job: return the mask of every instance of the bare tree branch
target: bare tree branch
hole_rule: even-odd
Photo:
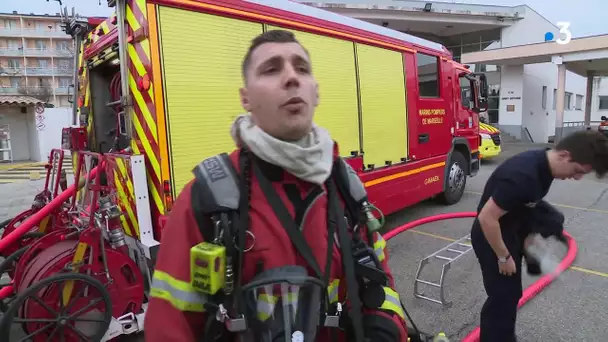
[[[50,84],[46,81],[42,81],[38,87],[19,87],[17,91],[20,94],[30,96],[35,98],[41,101],[46,103],[50,103],[53,97],[53,90]]]

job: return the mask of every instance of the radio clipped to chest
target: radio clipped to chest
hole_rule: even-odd
[[[226,257],[226,247],[208,242],[201,242],[190,249],[190,260],[191,278],[192,286],[199,291],[211,295],[216,294],[220,289],[224,287],[225,279]]]

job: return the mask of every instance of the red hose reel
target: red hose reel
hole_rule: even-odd
[[[144,280],[140,267],[129,255],[129,249],[123,244],[117,244],[115,239],[104,238],[104,231],[112,232],[111,236],[117,236],[117,230],[121,228],[116,204],[112,202],[112,196],[108,196],[110,188],[94,185],[89,193],[97,205],[79,210],[72,205],[68,205],[70,197],[76,193],[76,187],[71,187],[38,210],[27,210],[13,220],[16,224],[8,224],[0,245],[0,252],[17,256],[11,275],[12,283],[1,290],[2,299],[13,296],[0,322],[0,341],[11,341],[14,333],[13,324],[18,323],[31,341],[62,341],[101,340],[108,330],[112,319],[141,311],[145,295]],[[24,234],[35,232],[50,214],[65,219],[48,221],[48,226],[42,237],[28,240],[24,249]],[[106,167],[105,156],[99,156],[100,166],[88,175],[99,185],[99,171]],[[80,184],[78,174],[75,181]]]

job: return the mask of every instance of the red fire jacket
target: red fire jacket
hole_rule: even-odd
[[[161,245],[157,258],[149,304],[145,318],[145,341],[150,342],[190,342],[198,341],[203,333],[205,319],[203,304],[207,298],[204,294],[194,290],[190,283],[190,248],[203,241],[191,207],[191,191],[192,181],[184,187],[176,200],[162,234]],[[259,270],[255,265],[262,261],[265,269],[290,265],[307,266],[306,262],[299,256],[288,235],[275,215],[256,179],[252,173],[251,185],[250,218],[250,230],[255,236],[255,244],[252,250],[244,254],[243,284],[247,284]],[[323,192],[304,213],[302,232],[322,270],[325,268],[328,234],[326,218],[327,198]],[[394,288],[393,278],[389,269],[386,245],[380,234],[374,233],[374,249],[389,277],[390,288],[384,288],[387,297],[382,308],[371,312],[366,308],[364,313],[383,316],[393,321],[400,333],[400,342],[407,342],[407,335],[404,314],[400,306],[398,296]],[[346,286],[339,247],[333,242],[333,256],[329,288],[330,302],[345,302]],[[294,217],[294,208],[287,196],[281,183],[295,183],[304,198],[312,185],[298,179],[289,173],[281,171],[284,180],[272,184],[290,212]],[[316,338],[320,342],[333,342],[327,330],[323,328]],[[230,156],[237,171],[239,152],[235,151]],[[346,340],[341,332],[339,340]],[[362,236],[368,236],[364,230]]]

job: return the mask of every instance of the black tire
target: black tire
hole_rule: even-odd
[[[467,164],[467,160],[463,154],[457,151],[453,151],[451,158],[449,162],[447,175],[445,179],[445,191],[438,196],[439,203],[440,202],[447,205],[452,205],[459,202],[463,194],[466,187],[468,165]]]
[[[0,321],[0,341],[12,341],[11,334],[15,330],[10,328],[12,328],[13,322],[19,312],[21,307],[28,298],[41,292],[42,289],[54,283],[58,283],[72,280],[86,282],[90,286],[98,290],[101,295],[101,299],[104,303],[106,309],[99,329],[92,336],[88,336],[90,341],[100,341],[103,337],[108,329],[112,319],[112,305],[110,295],[104,285],[98,280],[85,274],[77,273],[61,273],[45,278],[35,283],[19,294],[11,304],[6,312],[2,317]],[[24,326],[25,322],[20,324]]]

